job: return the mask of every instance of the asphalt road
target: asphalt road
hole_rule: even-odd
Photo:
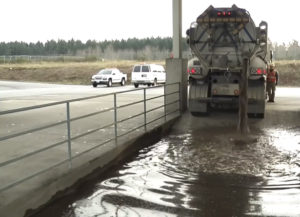
[[[52,84],[44,83],[24,82],[4,81],[0,81],[0,101],[6,100],[17,99],[21,99],[31,97],[38,97],[42,96],[46,99],[51,99],[51,97],[59,96],[61,100],[92,95],[106,94],[109,93],[130,90],[135,89],[133,85],[129,84],[124,86],[121,86],[116,84],[109,88],[105,85],[101,85],[96,88],[92,87],[92,85],[68,85]]]
[[[122,86],[116,84],[111,87],[107,87],[106,85],[101,85],[96,88],[92,87],[92,85],[68,85],[52,84],[44,83],[24,82],[4,81],[0,81],[0,111],[25,107],[28,106],[37,105],[52,102],[56,102],[84,97],[111,93],[131,90],[135,90],[134,86],[130,84]],[[148,94],[163,94],[163,88],[156,88],[149,90]],[[127,93],[127,95],[133,94],[143,94],[142,90]],[[148,86],[141,86],[142,88]]]
[[[1,104],[6,101],[15,100],[31,100],[35,99],[38,101],[57,101],[71,99],[88,96],[94,95],[105,94],[115,92],[131,90],[135,89],[133,85],[129,84],[125,86],[114,85],[114,86],[109,88],[104,85],[98,86],[97,88],[93,88],[92,85],[66,85],[52,84],[42,83],[24,82],[4,81],[0,81],[0,110],[4,110]],[[278,87],[276,93],[276,98],[282,99],[285,102],[298,105],[299,101],[294,99],[300,99],[300,88],[290,87]],[[155,94],[162,93],[162,88],[151,89],[151,93]],[[275,107],[281,104],[274,104]],[[10,106],[13,108],[14,104]],[[136,92],[132,92],[133,94]]]

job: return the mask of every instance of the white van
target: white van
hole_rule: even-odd
[[[152,64],[142,64],[138,65],[133,66],[133,70],[131,76],[131,82],[134,84],[135,88],[138,88],[140,84],[151,86],[149,85],[153,85],[164,83],[166,82],[166,73],[164,67],[160,65]]]

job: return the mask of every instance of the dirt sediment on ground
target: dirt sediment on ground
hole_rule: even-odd
[[[265,119],[249,119],[249,125],[250,131],[248,135],[244,136],[238,133],[236,126],[238,121],[236,113],[213,112],[207,117],[196,117],[192,116],[188,113],[184,114],[178,123],[174,126],[170,136],[171,144],[187,144],[183,146],[179,145],[175,146],[175,153],[181,153],[181,158],[176,161],[180,164],[182,169],[193,173],[197,173],[201,172],[211,174],[235,174],[260,177],[285,176],[300,177],[300,150],[299,143],[300,139],[298,118],[299,112],[283,110],[278,109],[277,111],[272,110],[268,110]]]

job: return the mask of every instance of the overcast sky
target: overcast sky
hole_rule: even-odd
[[[1,14],[0,12],[1,28],[0,41],[19,41],[32,42],[62,39],[67,40],[72,38],[81,40],[84,42],[89,39],[100,41],[118,39],[154,37],[161,36],[161,37],[172,36],[172,0],[1,0]],[[300,41],[300,30],[299,26],[300,4],[300,0],[279,0],[275,1],[259,0],[237,0],[233,1],[223,0],[182,0],[183,4],[183,36],[185,36],[185,31],[194,20],[210,5],[217,7],[230,7],[234,3],[239,7],[248,9],[257,26],[261,20],[267,21],[269,25],[269,38],[274,42],[282,43],[283,42],[287,43],[293,40]]]

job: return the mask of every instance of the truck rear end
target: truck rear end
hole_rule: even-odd
[[[249,59],[248,84],[248,112],[259,117],[263,117],[265,108],[265,78],[268,61],[267,29],[268,27],[266,22],[262,22],[256,27],[248,12],[244,9],[239,8],[234,5],[230,8],[215,8],[211,6],[200,15],[187,31],[188,42],[195,57],[189,62],[188,66],[190,87],[189,98],[189,108],[192,114],[207,113],[209,107],[237,107],[240,92],[239,87],[244,58]]]

